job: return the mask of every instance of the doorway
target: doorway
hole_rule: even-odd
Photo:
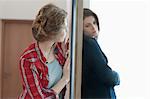
[[[24,49],[33,41],[31,29],[32,21],[24,20],[2,20],[2,98],[5,99],[16,99],[20,93],[22,89],[20,77],[19,70],[19,58]]]

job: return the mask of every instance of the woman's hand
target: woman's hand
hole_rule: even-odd
[[[51,88],[52,89],[58,94],[59,94],[64,87],[69,83],[70,79],[70,58],[69,56],[66,60],[66,61],[63,68],[63,75],[62,79],[59,80],[58,83]]]
[[[63,68],[63,77],[66,81],[66,85],[70,80],[70,58],[69,56],[66,60],[66,61]]]

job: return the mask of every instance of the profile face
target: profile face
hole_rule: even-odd
[[[59,39],[58,42],[63,42],[66,36],[66,29],[63,29],[59,35]]]
[[[68,26],[67,19],[65,19],[64,29],[63,27],[59,35],[60,40],[59,38],[58,42],[63,42],[66,37],[68,30]]]
[[[86,35],[91,37],[94,38],[98,36],[98,28],[95,18],[93,16],[89,16],[85,18],[83,22],[83,30],[85,34]]]

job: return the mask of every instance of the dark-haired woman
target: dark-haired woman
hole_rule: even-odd
[[[100,31],[99,22],[97,15],[92,11],[89,9],[84,9],[83,20],[83,30],[84,34],[83,43],[83,57],[82,76],[82,91],[81,95],[82,99],[116,99],[115,91],[114,90],[114,86],[119,85],[120,82],[119,79],[118,73],[114,71],[108,66],[108,62],[107,58],[101,49],[96,39],[97,39],[99,31]]]

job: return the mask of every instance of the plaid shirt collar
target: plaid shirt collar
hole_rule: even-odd
[[[46,63],[46,59],[43,54],[40,48],[39,47],[38,42],[31,44],[25,51],[22,56],[21,58],[24,57],[30,59],[31,59],[32,63],[33,62],[37,59],[40,59],[42,61],[40,62]],[[65,46],[61,43],[55,43],[54,48],[54,53],[57,60],[59,61],[60,65],[62,65],[63,66],[65,62],[66,57],[68,57],[68,55],[66,53],[68,49],[68,46],[70,44],[66,44],[67,46]]]

